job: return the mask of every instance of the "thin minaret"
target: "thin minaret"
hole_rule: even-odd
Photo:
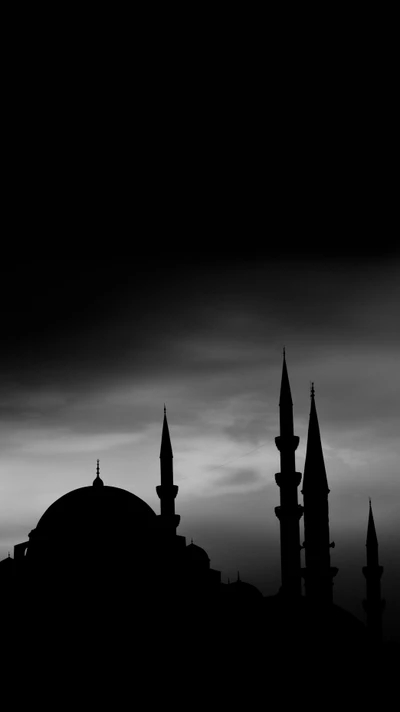
[[[319,426],[315,402],[315,395],[314,384],[311,384],[311,403],[303,481],[304,527],[305,539],[304,543],[306,568],[303,570],[306,598],[315,604],[328,604],[333,602],[333,579],[339,569],[330,566],[330,548],[334,547],[334,543],[330,543],[328,497],[329,491],[323,453]]]
[[[281,593],[288,597],[299,597],[301,593],[301,566],[299,521],[302,515],[302,508],[298,503],[298,494],[297,490],[301,480],[301,473],[295,471],[295,452],[299,443],[299,437],[294,435],[293,414],[293,407],[284,348],[283,355],[283,364],[279,405],[280,411],[280,435],[274,439],[280,454],[281,471],[275,475],[276,482],[280,489],[280,506],[276,507],[275,511],[280,523],[281,563],[281,578],[282,582]]]
[[[363,603],[367,618],[367,629],[370,640],[373,645],[379,645],[382,641],[382,613],[386,604],[381,597],[381,586],[380,582],[383,571],[383,567],[379,565],[378,547],[378,543],[372,509],[371,500],[369,500],[369,515],[366,544],[367,556],[367,566],[363,567],[363,573],[366,579],[366,599]]]
[[[161,441],[160,460],[161,484],[155,488],[160,500],[160,507],[161,517],[165,530],[175,534],[180,520],[180,516],[175,514],[175,500],[179,488],[173,483],[173,455],[168,425],[165,404],[164,407],[164,416]]]

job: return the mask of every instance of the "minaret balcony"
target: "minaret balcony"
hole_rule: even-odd
[[[362,570],[363,574],[367,580],[380,580],[381,577],[383,573],[384,567],[382,566],[373,566],[369,565],[362,568]]]
[[[179,488],[177,485],[167,484],[161,484],[156,487],[156,491],[159,498],[161,499],[165,498],[166,499],[175,499],[177,495]]]
[[[290,520],[294,518],[300,519],[303,513],[303,509],[302,505],[298,505],[295,507],[285,507],[279,506],[275,507],[275,513],[279,521],[286,521]]]
[[[276,484],[280,487],[295,487],[297,488],[300,484],[302,477],[302,473],[294,471],[290,472],[286,472],[284,473],[280,472],[275,474],[275,478]]]
[[[276,437],[275,436],[275,441],[277,449],[281,452],[287,451],[294,452],[297,448],[299,444],[300,438],[294,435],[281,435]]]

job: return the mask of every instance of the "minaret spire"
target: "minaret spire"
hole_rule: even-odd
[[[386,604],[381,597],[381,586],[380,582],[383,571],[383,567],[379,565],[378,542],[372,508],[371,499],[369,499],[369,513],[366,543],[367,557],[367,566],[363,568],[363,573],[366,579],[366,599],[363,604],[367,617],[367,627],[370,640],[373,645],[379,645],[382,641],[382,613]]]
[[[367,565],[372,566],[379,566],[378,553],[378,542],[372,509],[372,505],[371,498],[369,498],[369,514],[368,523],[366,544],[367,552]]]
[[[173,478],[173,454],[168,424],[165,403],[164,406],[164,414],[161,441],[160,456],[161,484],[155,488],[160,499],[161,518],[166,530],[175,534],[180,520],[180,516],[175,514],[175,501],[178,491],[178,486],[174,485]]]
[[[332,579],[337,573],[338,569],[330,566],[330,548],[334,547],[334,543],[330,543],[328,495],[329,491],[315,400],[315,392],[314,383],[311,383],[310,395],[311,399],[306,455],[303,480],[304,520],[305,541],[304,543],[306,568],[302,571],[305,581],[306,597],[316,604],[332,603],[333,596],[332,587]]]
[[[294,435],[293,414],[293,406],[286,361],[286,355],[284,350],[279,404],[280,414],[280,435],[275,438],[276,446],[280,452],[281,472],[275,475],[276,482],[280,489],[280,506],[275,508],[275,512],[280,522],[282,594],[288,597],[297,597],[301,595],[301,573],[299,519],[302,515],[302,508],[298,503],[298,496],[297,489],[301,479],[301,473],[295,471],[295,452],[299,443],[299,438]]]
[[[162,433],[160,455],[162,474],[166,475],[167,471],[172,483],[173,478],[172,469],[173,471],[172,465],[173,455],[170,436],[168,424],[167,420],[166,407],[164,403],[164,415]]]
[[[329,493],[329,489],[327,479],[322,446],[320,431],[315,401],[315,393],[314,382],[311,383],[310,394],[311,402],[309,420],[306,454],[303,481],[303,491],[309,487],[315,490],[316,486],[322,492]]]
[[[280,406],[280,433],[284,432],[287,436],[289,434],[293,435],[293,405],[285,355],[285,347],[283,350],[283,362],[281,382],[279,406]]]

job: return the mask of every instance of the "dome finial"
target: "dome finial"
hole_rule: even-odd
[[[94,481],[93,482],[93,486],[98,486],[96,487],[103,486],[104,486],[104,482],[103,481],[100,477],[100,470],[99,459],[97,459],[96,473],[96,477]]]

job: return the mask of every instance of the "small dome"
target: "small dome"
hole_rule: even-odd
[[[197,563],[209,566],[210,559],[209,559],[208,555],[204,549],[196,545],[191,542],[186,548],[186,554],[190,562]]]

